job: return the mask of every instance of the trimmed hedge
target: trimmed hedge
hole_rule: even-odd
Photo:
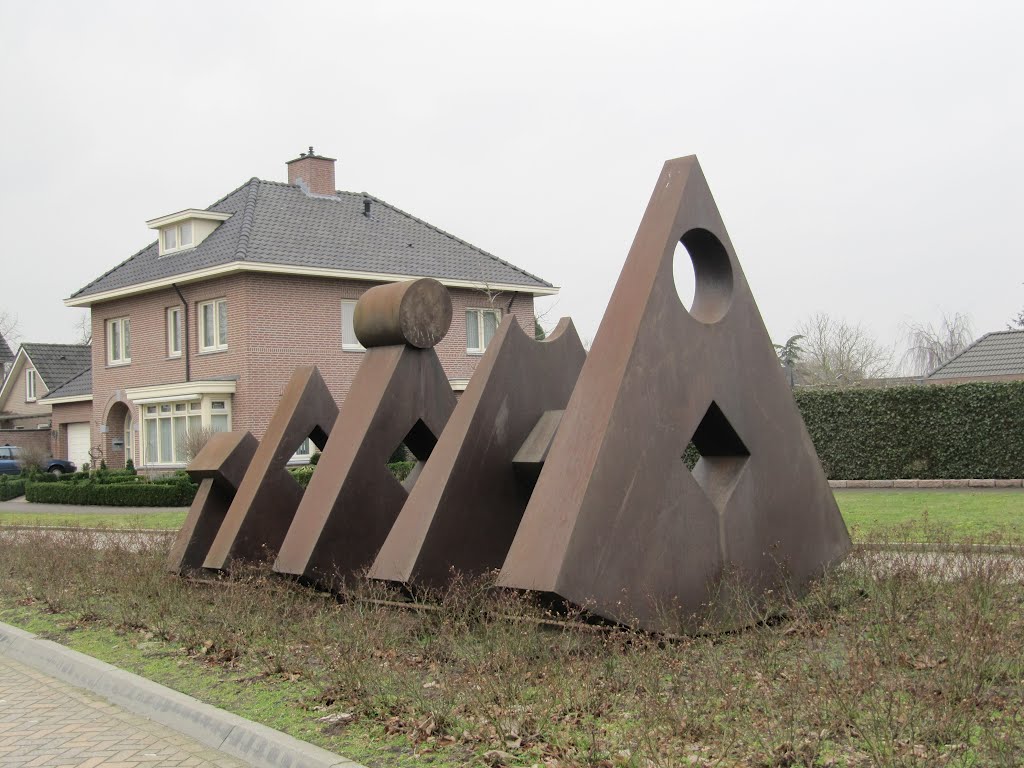
[[[876,389],[796,390],[795,399],[828,477],[835,479],[891,479],[1024,478],[1024,382],[918,386]]]
[[[189,506],[194,498],[198,487],[187,481],[176,480],[172,482],[131,482],[100,483],[90,480],[71,483],[29,482],[26,488],[26,500],[32,502],[57,504],[152,507]]]
[[[399,482],[403,482],[408,476],[417,462],[415,461],[402,461],[387,464],[389,469]]]
[[[10,478],[6,476],[0,476],[0,501],[6,501],[20,496],[25,494],[25,480],[18,478]]]
[[[307,466],[301,466],[289,468],[289,471],[302,488],[307,488],[315,469],[315,465],[311,464]],[[396,478],[400,482],[404,481],[412,469],[416,462],[414,461],[402,461],[388,464],[388,468]]]
[[[315,466],[301,466],[299,467],[289,468],[289,471],[301,487],[305,489],[308,485],[313,473]]]

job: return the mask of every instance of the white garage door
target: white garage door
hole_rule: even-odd
[[[68,447],[68,457],[80,470],[85,463],[90,461],[89,453],[90,447],[90,423],[71,423],[67,424]]]

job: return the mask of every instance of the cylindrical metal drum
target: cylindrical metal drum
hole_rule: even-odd
[[[414,280],[377,286],[366,291],[358,301],[354,313],[354,329],[357,339],[365,348],[406,344],[423,349],[435,346],[447,333],[452,319],[452,302],[448,291],[437,279],[421,278]]]

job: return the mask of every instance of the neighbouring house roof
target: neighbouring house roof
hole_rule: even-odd
[[[433,277],[443,282],[553,294],[556,290],[550,283],[366,193],[337,192],[333,195],[311,195],[298,186],[254,178],[205,210],[233,214],[197,247],[159,257],[156,241],[73,294],[65,303],[82,306],[135,287],[139,290],[160,287],[175,279],[198,279],[229,270],[273,271],[373,278]]]
[[[60,400],[69,402],[91,398],[92,392],[91,366],[48,393],[42,400],[50,402]]]
[[[61,386],[87,368],[91,368],[91,346],[79,344],[60,344],[26,343],[21,346],[48,390],[52,390]]]
[[[26,343],[20,346],[10,375],[0,388],[0,407],[7,402],[16,379],[15,372],[23,369],[26,361],[30,362],[49,393],[63,385],[86,369],[91,367],[91,346],[79,344],[60,344]]]
[[[933,371],[926,377],[929,382],[947,379],[977,378],[1019,375],[1024,376],[1024,329],[987,333],[956,356]]]

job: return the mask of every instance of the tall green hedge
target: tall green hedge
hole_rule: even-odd
[[[828,477],[836,479],[884,479],[1019,478],[1024,477],[1024,382],[937,385],[874,389],[795,390],[796,401]]]

